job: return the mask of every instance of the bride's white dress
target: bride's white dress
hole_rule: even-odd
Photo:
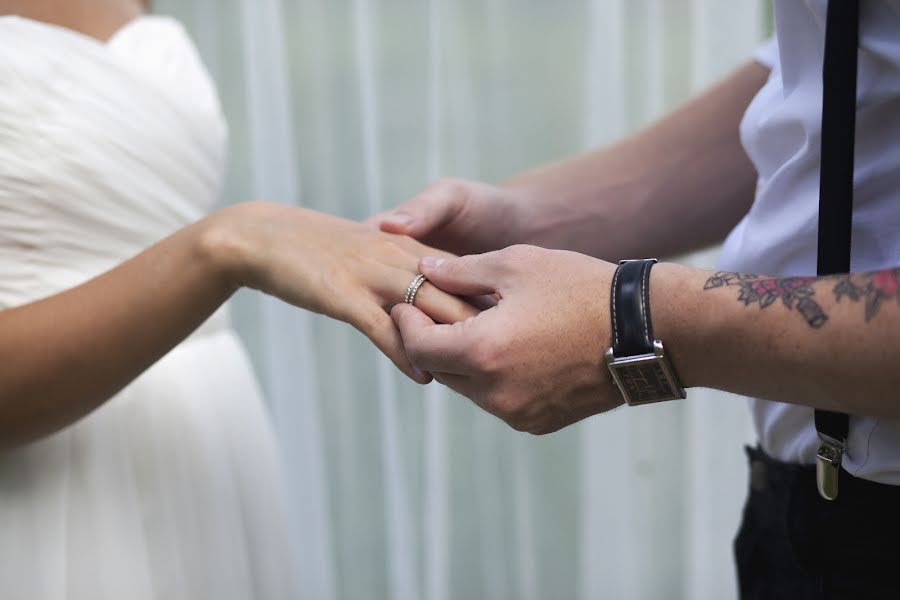
[[[0,454],[0,597],[4,600],[286,600],[298,597],[286,524],[287,509],[273,433],[247,357],[223,308],[190,337],[100,409],[64,431],[24,448]],[[67,289],[112,267],[179,228],[201,217],[215,204],[222,178],[226,129],[215,91],[192,45],[177,21],[150,15],[129,23],[106,44],[64,28],[16,17],[0,17],[0,309],[12,307]]]

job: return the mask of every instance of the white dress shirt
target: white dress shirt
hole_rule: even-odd
[[[816,274],[823,55],[827,0],[775,0],[776,36],[757,53],[757,60],[773,69],[768,80],[746,111],[741,127],[742,141],[759,174],[757,196],[751,209],[726,240],[719,263],[722,270],[794,275]],[[854,273],[900,266],[900,0],[875,0],[861,3],[852,265]],[[757,399],[749,400],[760,443],[766,452],[783,461],[813,464],[819,443],[814,425],[812,408]],[[851,417],[848,447],[843,464],[851,474],[867,479],[900,486],[900,419]],[[877,327],[877,320],[867,324],[860,304],[859,328],[862,335],[868,327]]]

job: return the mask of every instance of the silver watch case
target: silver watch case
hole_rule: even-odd
[[[623,395],[625,402],[631,406],[636,406],[686,398],[686,394],[660,340],[653,340],[654,353],[616,358],[611,347],[604,356],[615,383]]]

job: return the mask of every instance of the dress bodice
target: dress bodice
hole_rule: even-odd
[[[288,600],[301,597],[296,555],[275,436],[244,347],[229,326],[225,308],[94,412],[61,431],[24,447],[0,452],[0,597],[36,600],[192,600],[200,598]],[[67,29],[15,17],[0,17],[0,310],[70,288],[110,268],[201,216],[215,204],[222,177],[226,130],[214,89],[182,27],[169,18],[143,17],[127,25],[106,44]]]
[[[106,270],[180,228],[202,217],[216,202],[222,179],[227,131],[215,89],[183,27],[173,19],[146,15],[127,24],[106,43],[68,29],[24,18],[0,16],[0,265],[0,308],[18,305],[71,287]]]

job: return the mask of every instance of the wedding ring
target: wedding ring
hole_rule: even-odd
[[[413,305],[417,293],[421,287],[428,279],[423,275],[419,274],[412,281],[407,288],[404,298],[405,303]]]

